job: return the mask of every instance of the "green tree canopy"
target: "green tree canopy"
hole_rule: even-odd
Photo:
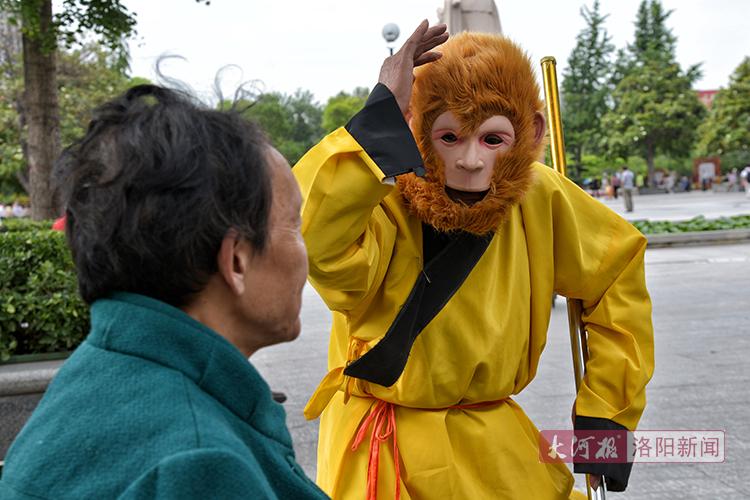
[[[319,104],[315,102],[313,93],[299,89],[292,95],[287,97],[286,105],[291,114],[292,132],[289,143],[286,147],[287,154],[285,155],[292,166],[310,149],[321,140],[324,134],[322,123],[323,110]]]
[[[11,24],[20,24],[24,36],[40,42],[40,50],[47,52],[53,51],[61,44],[71,49],[86,37],[93,36],[109,48],[111,53],[116,54],[118,65],[122,68],[126,67],[127,49],[124,42],[126,37],[134,33],[136,21],[135,16],[118,0],[62,0],[59,12],[52,13],[51,5],[47,9],[44,4],[50,4],[50,0],[0,0],[0,10],[8,13]]]
[[[676,40],[665,23],[672,11],[665,12],[659,0],[643,0],[638,11],[634,43],[628,46],[627,58],[618,62],[619,69],[623,74],[613,93],[614,107],[602,118],[602,126],[607,132],[605,143],[610,154],[625,157],[632,153],[642,155],[648,165],[649,181],[653,180],[655,167],[654,158],[661,153],[683,158],[692,152],[696,131],[705,113],[705,109],[692,89],[692,85],[700,75],[699,65],[694,65],[684,72],[676,61],[675,48]]]
[[[673,11],[665,11],[659,0],[643,0],[639,6],[636,22],[636,29],[633,43],[628,45],[633,62],[651,60],[657,60],[661,59],[666,62],[673,61],[677,39],[666,26],[666,21]]]
[[[22,143],[19,131],[21,127],[19,113],[20,97],[23,92],[21,58],[21,35],[19,29],[8,22],[8,17],[6,13],[0,12],[0,194],[16,194],[24,191],[19,179],[16,174],[20,171],[25,163]]]
[[[351,94],[343,91],[329,99],[323,111],[322,120],[322,126],[327,134],[338,128],[345,125],[357,112],[363,108],[369,94],[369,89],[362,87],[357,87]]]
[[[62,0],[56,4],[54,13],[52,0],[0,0],[0,12],[7,14],[9,23],[21,27],[22,40],[24,91],[20,112],[22,116],[21,125],[25,132],[24,153],[25,160],[29,167],[29,192],[31,199],[31,213],[33,218],[42,219],[57,216],[60,211],[50,180],[52,164],[59,154],[60,142],[60,121],[56,79],[57,75],[57,49],[60,45],[70,48],[87,40],[97,41],[110,49],[120,70],[125,71],[127,56],[125,40],[135,32],[135,16],[118,0]],[[209,0],[195,0],[207,4]]]
[[[141,83],[151,83],[146,79],[140,77],[130,78],[121,72],[115,55],[94,44],[88,44],[77,49],[60,53],[58,61],[58,91],[60,106],[61,141],[64,148],[83,135],[92,117],[92,111],[98,106],[122,93],[131,86]]]
[[[722,157],[722,166],[726,168],[740,167],[750,162],[750,57],[745,57],[733,73],[728,87],[719,91],[714,100],[709,116],[699,129],[700,140],[697,149],[697,153],[702,156],[709,156],[718,155]]]
[[[268,136],[272,144],[278,149],[291,165],[295,164],[305,152],[320,140],[323,134],[321,122],[323,112],[318,104],[313,101],[313,95],[308,91],[298,90],[292,96],[276,92],[263,94],[242,113],[260,125]]]
[[[77,49],[59,52],[57,64],[57,90],[60,107],[60,133],[63,146],[66,146],[84,134],[94,108],[121,93],[134,84],[148,82],[142,78],[128,78],[120,70],[115,55],[96,44],[88,44]],[[22,91],[23,83],[19,60],[16,70],[0,76],[0,95],[8,98],[0,97],[0,193],[7,194],[19,193],[25,190],[23,185],[28,179],[23,152],[23,132],[20,125],[20,117],[12,96],[17,95]]]
[[[608,111],[609,83],[612,67],[610,60],[614,48],[611,39],[603,25],[606,18],[599,11],[599,1],[595,0],[591,9],[585,6],[580,10],[587,26],[577,35],[577,42],[568,59],[568,65],[563,75],[561,98],[562,104],[562,114],[565,134],[566,148],[573,157],[573,165],[579,168],[584,154],[599,152],[604,133],[600,125],[603,115]]]
[[[133,33],[136,19],[118,0],[63,0],[60,11],[53,13],[52,0],[0,0],[0,10],[8,15],[8,22],[21,28],[22,42],[24,90],[19,111],[22,116],[20,122],[24,135],[24,158],[29,170],[27,185],[31,200],[31,216],[36,219],[50,218],[59,214],[60,210],[51,182],[52,164],[59,154],[60,146],[60,120],[56,79],[57,71],[57,47],[61,44],[69,47],[82,40],[83,35],[91,35],[118,54],[117,60],[120,67],[124,69],[126,58],[124,38]]]

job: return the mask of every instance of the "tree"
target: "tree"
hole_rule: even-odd
[[[709,156],[718,155],[722,157],[722,166],[729,169],[750,164],[750,57],[745,57],[733,73],[728,87],[719,91],[715,98],[710,112],[706,120],[699,129],[700,140],[697,149],[697,153],[702,156]]]
[[[322,126],[327,134],[338,128],[345,125],[357,112],[363,108],[369,94],[369,89],[362,87],[357,87],[351,94],[343,91],[329,99],[323,111],[322,122]]]
[[[245,105],[247,109],[242,114],[258,123],[266,133],[272,143],[292,165],[298,161],[302,155],[321,139],[323,134],[321,124],[322,111],[318,105],[313,102],[313,95],[308,91],[298,90],[291,96],[276,92],[263,94],[252,104],[246,103],[238,103],[234,105],[241,109]]]
[[[292,131],[285,155],[292,166],[310,149],[321,140],[324,134],[322,123],[323,111],[319,104],[313,101],[313,93],[299,89],[293,95],[286,98],[286,105],[291,115]]]
[[[608,101],[610,92],[609,83],[612,67],[610,60],[614,47],[608,34],[603,25],[607,17],[599,13],[599,1],[595,0],[591,9],[585,6],[580,10],[587,26],[577,35],[577,42],[568,59],[568,67],[564,70],[561,95],[563,120],[567,150],[573,156],[573,165],[580,168],[583,154],[598,153],[604,134],[600,125],[602,117],[608,110]]]
[[[673,11],[664,11],[659,0],[643,0],[639,7],[633,44],[628,47],[634,61],[657,60],[662,59],[667,62],[674,60],[674,55],[676,43],[676,38],[666,26],[666,21]]]
[[[26,158],[29,168],[29,186],[32,218],[41,219],[53,217],[60,213],[51,185],[50,173],[53,162],[58,155],[60,147],[59,112],[56,77],[57,73],[57,49],[59,45],[72,47],[87,37],[92,37],[113,51],[120,68],[124,71],[126,67],[127,55],[125,40],[135,32],[135,16],[124,7],[119,0],[62,0],[61,11],[53,15],[52,0],[0,0],[0,10],[10,15],[10,22],[21,26],[24,85],[21,115],[25,117],[27,151]]]
[[[141,77],[129,78],[120,69],[115,55],[93,44],[88,44],[77,49],[58,53],[58,94],[59,98],[61,143],[64,147],[84,135],[86,128],[92,117],[92,111],[98,106],[122,93],[130,87],[138,83],[150,83]]]
[[[22,88],[21,44],[21,34],[17,27],[9,23],[7,14],[0,12],[0,194],[13,194],[23,192],[22,179],[16,174],[22,170],[24,163],[24,152],[25,146],[20,132],[23,127],[20,116]]]
[[[21,114],[26,125],[26,158],[29,168],[29,185],[32,218],[38,219],[51,218],[60,213],[51,185],[50,173],[52,165],[60,151],[59,112],[56,77],[57,69],[56,51],[60,41],[71,46],[85,33],[95,32],[107,45],[124,54],[123,37],[132,34],[135,22],[134,17],[116,0],[109,1],[63,0],[63,10],[59,15],[53,16],[51,0],[0,0],[0,9],[11,14],[11,23],[20,23],[22,34],[24,89]]]
[[[607,131],[605,143],[610,154],[626,157],[631,153],[640,153],[647,162],[649,184],[653,181],[655,168],[654,159],[659,153],[684,157],[690,154],[693,148],[696,131],[705,113],[705,109],[692,89],[692,85],[700,75],[699,65],[694,65],[684,72],[676,61],[675,48],[676,40],[665,23],[672,11],[664,11],[659,0],[643,0],[639,9],[636,24],[635,40],[628,48],[627,59],[618,61],[618,69],[623,75],[613,92],[614,108],[602,118],[602,128]]]
[[[67,145],[84,134],[86,125],[90,122],[92,109],[121,93],[134,84],[148,81],[141,78],[130,79],[123,74],[112,54],[94,44],[89,44],[72,51],[62,51],[58,52],[57,89],[60,112],[60,133],[62,145]],[[13,104],[12,99],[0,99],[0,194],[12,194],[24,191],[28,178],[28,171],[23,153],[23,137],[19,111]],[[23,80],[21,74],[0,74],[0,90],[16,89],[19,96],[22,92]],[[1,95],[12,95],[12,91],[6,94]]]

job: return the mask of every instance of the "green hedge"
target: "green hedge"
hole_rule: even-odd
[[[670,221],[656,221],[640,220],[632,221],[632,224],[644,234],[674,233],[737,229],[750,229],[750,214],[730,217],[723,217],[715,219],[707,219],[701,215],[689,220],[672,222]]]
[[[50,230],[54,221],[43,220],[39,221],[32,220],[28,218],[7,218],[2,220],[0,227],[0,231],[5,232],[26,232],[36,230]]]
[[[74,349],[85,337],[89,329],[89,308],[79,297],[73,263],[62,232],[50,230],[51,221],[34,222],[27,219],[7,219],[0,228],[0,361],[5,361],[12,355],[66,351]]]

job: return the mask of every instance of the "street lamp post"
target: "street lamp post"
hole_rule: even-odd
[[[389,44],[393,42],[399,37],[400,33],[399,27],[394,23],[387,23],[383,28],[382,35],[385,40]],[[393,54],[393,46],[389,45],[388,47],[391,57]]]

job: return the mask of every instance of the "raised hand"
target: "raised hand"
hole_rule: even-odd
[[[435,47],[445,42],[449,37],[445,23],[430,27],[428,21],[424,20],[407,40],[398,52],[385,59],[380,71],[379,82],[387,86],[396,99],[401,112],[405,115],[408,110],[414,78],[413,69],[421,65],[435,61],[441,57],[440,52],[429,52]]]

